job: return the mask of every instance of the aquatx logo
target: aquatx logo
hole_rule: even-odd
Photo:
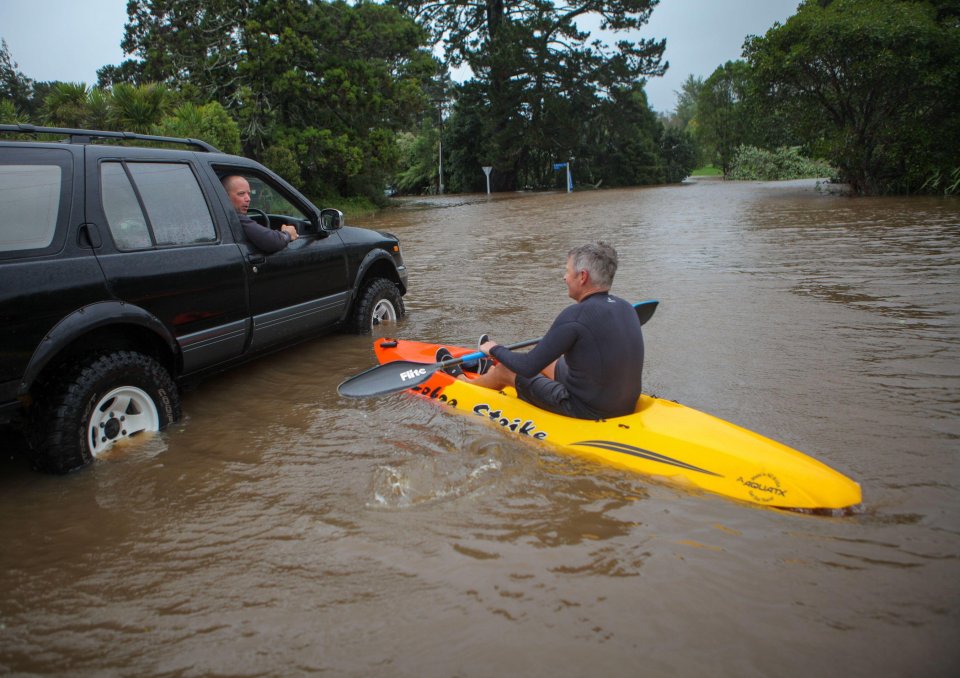
[[[419,378],[426,374],[427,370],[424,368],[416,368],[405,371],[400,374],[401,382],[402,384],[410,380]]]
[[[769,473],[758,473],[748,480],[740,476],[736,480],[748,488],[750,496],[754,498],[757,502],[766,503],[772,501],[777,497],[785,497],[787,492],[781,488],[781,484],[777,477]]]

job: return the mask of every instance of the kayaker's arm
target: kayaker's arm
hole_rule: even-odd
[[[554,324],[534,349],[525,353],[514,352],[502,346],[496,346],[491,349],[490,354],[516,374],[526,377],[531,377],[539,373],[550,364],[557,360],[569,350],[577,340],[578,334],[574,323],[562,321],[562,315]]]

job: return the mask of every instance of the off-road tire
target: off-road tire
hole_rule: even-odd
[[[98,453],[105,451],[115,442],[151,430],[159,430],[179,419],[181,412],[178,390],[166,369],[153,359],[137,352],[119,351],[93,356],[67,367],[60,379],[55,379],[44,389],[29,421],[28,437],[32,450],[31,458],[34,469],[49,473],[64,474],[90,464]],[[118,415],[115,422],[107,410],[129,400],[129,407]],[[90,430],[91,424],[97,424],[107,434],[92,443]],[[121,422],[127,416],[140,421],[128,431]],[[143,409],[149,410],[146,415],[140,414]],[[116,400],[110,394],[116,394],[120,397]]]
[[[371,334],[383,316],[395,316],[383,318],[391,321],[401,319],[405,314],[405,309],[400,291],[395,283],[385,278],[375,278],[366,283],[361,292],[352,312],[347,328],[349,332],[356,334]]]

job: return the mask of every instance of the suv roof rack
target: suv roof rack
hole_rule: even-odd
[[[83,144],[90,143],[93,138],[99,138],[148,141],[164,143],[174,143],[197,147],[205,152],[220,153],[221,151],[207,142],[198,139],[169,137],[118,131],[103,131],[80,129],[35,126],[31,124],[1,124],[0,132],[67,135],[69,139],[64,141],[70,143]]]

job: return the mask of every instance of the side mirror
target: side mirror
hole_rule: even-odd
[[[320,225],[323,230],[336,230],[341,228],[344,224],[344,216],[341,211],[333,208],[326,208],[321,210],[320,215]]]

